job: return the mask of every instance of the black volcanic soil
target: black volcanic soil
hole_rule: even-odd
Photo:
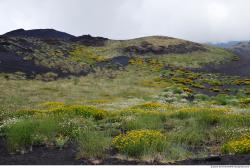
[[[100,37],[93,37],[89,35],[82,35],[84,36],[75,37],[70,39],[70,41],[75,42],[88,46],[92,46],[97,47],[104,46],[106,41],[110,39],[106,38]]]
[[[67,33],[58,31],[53,29],[38,29],[30,30],[19,29],[12,31],[5,34],[4,35],[4,36],[11,37],[29,37],[43,39],[53,39],[64,40],[68,40],[75,37],[76,36],[71,35]]]
[[[230,63],[224,64],[218,66],[210,65],[205,66],[198,70],[199,71],[213,73],[219,73],[225,75],[239,76],[246,77],[250,77],[250,55],[246,54],[248,53],[240,52],[236,52],[234,51],[235,54],[239,56],[240,59],[237,61],[231,61]]]
[[[158,164],[156,163],[147,163],[143,162],[135,161],[122,160],[114,158],[109,158],[102,161],[96,160],[97,161],[91,160],[82,159],[80,160],[76,160],[75,155],[76,157],[76,148],[74,145],[70,145],[62,150],[56,149],[50,149],[43,147],[35,147],[32,152],[23,154],[8,154],[7,150],[6,149],[6,144],[2,137],[1,139],[0,137],[0,165],[92,165],[96,164],[107,165],[135,165],[142,164],[140,165],[151,164]]]
[[[24,154],[8,154],[6,147],[5,142],[1,137],[0,142],[0,165],[91,165],[95,164],[106,165],[158,165],[163,164],[158,162],[145,162],[133,160],[122,160],[115,158],[109,158],[101,161],[99,160],[94,161],[84,159],[78,160],[75,159],[76,149],[74,145],[70,145],[62,150],[56,149],[50,149],[43,147],[35,147],[32,152]],[[190,159],[182,161],[178,161],[174,163],[168,163],[174,165],[250,165],[250,155],[238,155],[236,156],[224,156],[212,157],[200,159]]]
[[[12,155],[7,153],[5,142],[3,139],[0,139],[0,165],[68,165],[81,164],[81,162],[76,160],[75,159],[75,151],[73,147],[68,147],[62,150],[54,149],[48,149],[44,147],[38,147],[33,149],[33,152],[21,155],[20,154]]]
[[[3,72],[12,73],[20,71],[25,73],[29,76],[34,75],[32,74],[43,73],[51,72],[56,71],[49,68],[37,65],[35,65],[35,63],[31,61],[27,61],[23,60],[23,58],[13,53],[5,52],[1,52],[0,50],[0,71]]]
[[[129,64],[130,58],[126,56],[119,56],[112,58],[106,61],[100,62],[96,64],[98,66],[103,68],[104,67],[112,67],[114,68],[125,67]]]
[[[86,75],[91,72],[91,69],[83,69],[80,73],[76,74],[68,73],[63,72],[58,69],[53,68],[49,68],[41,65],[37,65],[31,60],[32,61],[27,61],[22,58],[14,53],[4,52],[0,52],[0,72],[10,73],[21,72],[25,74],[27,79],[33,79],[34,77],[34,75],[40,74],[44,74],[50,72],[57,74],[57,78],[60,77],[67,77],[71,75],[79,76],[83,76]]]

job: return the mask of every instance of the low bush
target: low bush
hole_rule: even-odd
[[[27,150],[28,148],[33,146],[34,145],[51,145],[54,140],[56,136],[59,132],[60,131],[59,124],[57,120],[53,118],[48,118],[38,119],[32,118],[34,119],[25,119],[18,121],[15,123],[8,125],[4,128],[4,134],[7,140],[7,146],[9,151],[12,152],[18,152]]]
[[[183,129],[178,132],[173,133],[170,138],[171,138],[171,141],[176,144],[179,144],[193,148],[197,147],[201,147],[204,142],[206,138],[205,139],[205,134],[201,129],[203,128],[196,126],[188,126],[188,127]]]
[[[58,74],[51,72],[49,72],[42,75],[42,80],[47,81],[52,81],[58,78]]]
[[[220,118],[220,124],[228,128],[232,128],[245,127],[250,127],[250,115],[246,113],[247,114],[237,114],[231,113],[233,114],[222,115]]]
[[[197,88],[201,89],[205,89],[205,86],[201,85],[203,84],[196,83],[192,83],[191,86]]]
[[[47,102],[39,104],[39,106],[50,109],[51,108],[57,108],[65,106],[66,105],[62,102]]]
[[[70,117],[75,116],[80,116],[88,118],[91,117],[95,118],[97,120],[103,119],[107,114],[108,113],[104,110],[101,110],[91,106],[75,105],[69,106],[65,106],[55,103],[57,104],[51,104],[45,106],[50,107],[52,107],[51,108],[43,110],[33,109],[24,109],[17,112],[17,116],[26,116],[40,114],[54,115],[61,116],[66,116]]]
[[[60,109],[58,109],[59,113],[61,110],[62,112],[71,113],[75,115],[79,115],[85,117],[92,117],[96,119],[97,120],[103,119],[106,115],[107,114],[106,111],[97,109],[97,108],[90,106],[86,106],[74,105],[76,106],[71,106]]]
[[[246,79],[244,80],[238,80],[234,81],[234,84],[239,85],[250,85],[250,79]]]
[[[7,147],[9,151],[10,152],[12,153],[24,151],[32,145],[32,136],[35,132],[37,126],[35,122],[34,121],[29,119],[30,120],[26,120],[18,121],[15,123],[8,126],[4,129],[4,135],[6,136],[7,142]]]
[[[146,103],[136,106],[136,108],[142,108],[140,109],[150,110],[154,109],[161,108],[165,107],[165,104],[163,104],[156,102],[149,102],[147,103]]]
[[[61,149],[65,146],[69,139],[69,137],[61,135],[60,135],[56,137],[55,140],[55,144],[57,147]]]
[[[193,106],[195,107],[185,107],[179,110],[175,113],[171,114],[170,117],[175,118],[181,119],[181,120],[193,117],[194,118],[199,119],[201,117],[205,118],[209,116],[215,115],[219,115],[227,113],[229,113],[231,109],[222,107],[224,108],[206,107],[197,107]]]
[[[224,105],[230,104],[231,100],[230,102],[231,98],[231,97],[225,94],[220,94],[215,97],[214,96],[214,101],[217,103],[215,104]]]
[[[221,90],[218,88],[210,88],[211,91],[219,93]]]
[[[228,154],[250,154],[250,135],[245,135],[244,137],[238,140],[234,140],[227,143],[222,146],[222,149],[221,149],[223,153]]]
[[[250,105],[250,98],[244,98],[240,99],[240,102],[241,104]]]
[[[152,155],[163,152],[166,150],[167,144],[167,139],[165,135],[158,131],[152,130],[135,130],[133,131],[128,132],[125,134],[121,134],[117,136],[113,139],[112,144],[118,151],[129,156],[138,157],[148,155]]]
[[[164,128],[164,120],[165,118],[160,115],[154,114],[142,114],[140,115],[132,115],[123,117],[121,123],[121,128],[124,130],[129,130],[146,129],[157,129],[159,130]]]
[[[79,135],[77,139],[78,147],[79,152],[77,157],[80,158],[99,159],[105,158],[111,145],[111,137],[104,132],[99,131],[87,130],[89,129],[80,131]]]
[[[197,94],[196,93],[195,98],[199,100],[206,101],[210,99],[210,97],[204,94]]]

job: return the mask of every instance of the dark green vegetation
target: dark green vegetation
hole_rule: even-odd
[[[69,39],[45,39],[25,37],[0,37],[1,80],[0,87],[0,134],[7,142],[8,152],[18,154],[32,151],[33,147],[42,146],[61,149],[74,144],[77,150],[76,159],[100,159],[112,157],[127,159],[131,158],[151,161],[155,160],[163,162],[223,154],[244,154],[249,153],[250,117],[250,85],[250,80],[248,76],[230,76],[201,70],[208,64],[218,66],[237,62],[235,54],[225,50],[167,37],[146,37],[133,40],[117,41],[86,36]]]

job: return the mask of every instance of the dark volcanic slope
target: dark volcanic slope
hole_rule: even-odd
[[[243,53],[234,52],[235,54],[239,56],[239,60],[235,61],[231,61],[230,63],[224,64],[217,66],[212,65],[208,65],[200,69],[200,71],[208,72],[213,73],[218,73],[222,74],[227,75],[241,76],[250,77],[250,57],[247,55]]]
[[[250,42],[240,42],[227,49],[233,52],[234,54],[238,56],[238,58],[236,58],[232,61],[226,64],[225,64],[218,66],[209,65],[202,68],[201,67],[201,71],[203,71],[215,73],[219,73],[227,75],[231,75],[242,76],[250,77]]]
[[[232,50],[237,54],[247,57],[249,57],[250,59],[250,41],[248,42],[240,42],[236,44],[229,48]]]
[[[89,35],[84,35],[82,36],[76,37],[69,39],[73,42],[77,42],[84,45],[89,46],[96,46],[96,47],[100,46],[104,46],[106,41],[109,40],[109,39],[101,37],[93,37]]]
[[[11,37],[21,37],[25,38],[30,37],[44,39],[54,39],[63,40],[67,40],[71,38],[74,38],[75,36],[62,32],[52,29],[38,29],[30,30],[19,29],[12,31],[5,34],[4,35],[4,36]]]
[[[160,36],[153,36],[127,40],[112,40],[101,37],[94,37],[87,35],[77,37],[58,31],[51,29],[41,29],[29,30],[19,29],[7,33],[0,37],[0,72],[6,73],[20,72],[33,77],[43,75],[41,76],[53,75],[47,72],[54,72],[53,76],[64,77],[71,75],[85,75],[93,71],[95,66],[109,67],[113,65],[117,67],[123,67],[129,64],[130,59],[137,57],[157,59],[161,57],[164,58],[171,54],[179,54],[179,57],[189,56],[192,57],[192,53],[200,53],[202,58],[204,56],[211,57],[210,62],[215,62],[220,58],[224,59],[229,58],[228,56],[229,52],[226,52],[222,49],[215,49],[200,44],[178,39]],[[171,62],[176,62],[173,60],[164,60]],[[202,62],[203,60],[199,58],[198,62]],[[218,55],[222,57],[214,58]]]
[[[56,70],[39,65],[37,65],[32,61],[27,61],[25,60],[21,57],[15,54],[6,52],[0,52],[0,72],[14,73],[15,72],[22,72],[28,75],[28,76],[32,76],[33,74],[42,73],[53,72],[57,72]]]

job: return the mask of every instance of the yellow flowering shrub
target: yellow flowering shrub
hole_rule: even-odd
[[[250,98],[244,98],[240,99],[240,102],[241,104],[250,105]]]
[[[89,100],[88,103],[99,104],[104,104],[112,102],[111,100],[101,99],[97,99],[99,100]]]
[[[100,55],[98,55],[93,51],[94,50],[88,47],[79,45],[75,45],[73,49],[69,52],[70,56],[69,58],[68,56],[68,60],[70,61],[79,62],[91,63],[104,61],[105,59],[105,57]]]
[[[40,113],[45,113],[48,111],[44,110],[32,109],[20,109],[22,110],[18,110],[16,113],[17,118],[18,117],[25,116],[30,116]]]
[[[194,91],[192,89],[185,87],[183,88],[182,88],[184,92],[188,93],[192,93]]]
[[[165,107],[165,104],[160,103],[156,102],[150,102],[146,103],[136,106],[136,108],[149,109],[153,109]]]
[[[217,114],[229,113],[231,110],[230,108],[222,107],[183,107],[185,108],[181,108],[179,111],[179,112],[188,113],[204,112],[216,113]]]
[[[107,113],[105,110],[101,110],[91,106],[75,105],[71,105],[73,106],[68,106],[56,109],[51,112],[56,113],[62,113],[70,115],[79,115],[85,117],[92,117],[98,120],[101,119],[103,119]]]
[[[244,80],[238,80],[234,81],[234,84],[239,85],[250,85],[250,79],[246,79]]]
[[[166,136],[159,131],[153,130],[132,130],[134,131],[130,131],[125,134],[121,134],[117,136],[113,139],[112,144],[119,152],[126,154],[130,156],[140,156],[149,154],[153,154],[157,153],[162,152],[165,150],[167,143],[166,138],[167,140]]]
[[[62,102],[44,102],[46,103],[42,103],[38,106],[41,106],[47,108],[56,108],[65,106],[66,105]]]
[[[246,135],[242,138],[238,140],[234,140],[227,143],[222,146],[222,152],[226,154],[250,154],[250,134],[248,135]]]
[[[107,112],[105,110],[101,110],[91,106],[77,105],[72,105],[70,106],[63,106],[56,108],[52,108],[44,110],[34,109],[24,109],[17,112],[17,116],[35,115],[37,114],[58,115],[77,116],[77,115],[80,116],[88,118],[88,117],[92,117],[98,120],[101,119],[102,119],[106,116]]]
[[[134,58],[130,59],[129,63],[133,65],[141,65],[145,63],[144,59],[142,58]]]
[[[184,84],[185,85],[193,83],[193,80],[187,78],[173,77],[172,80],[178,83]]]

